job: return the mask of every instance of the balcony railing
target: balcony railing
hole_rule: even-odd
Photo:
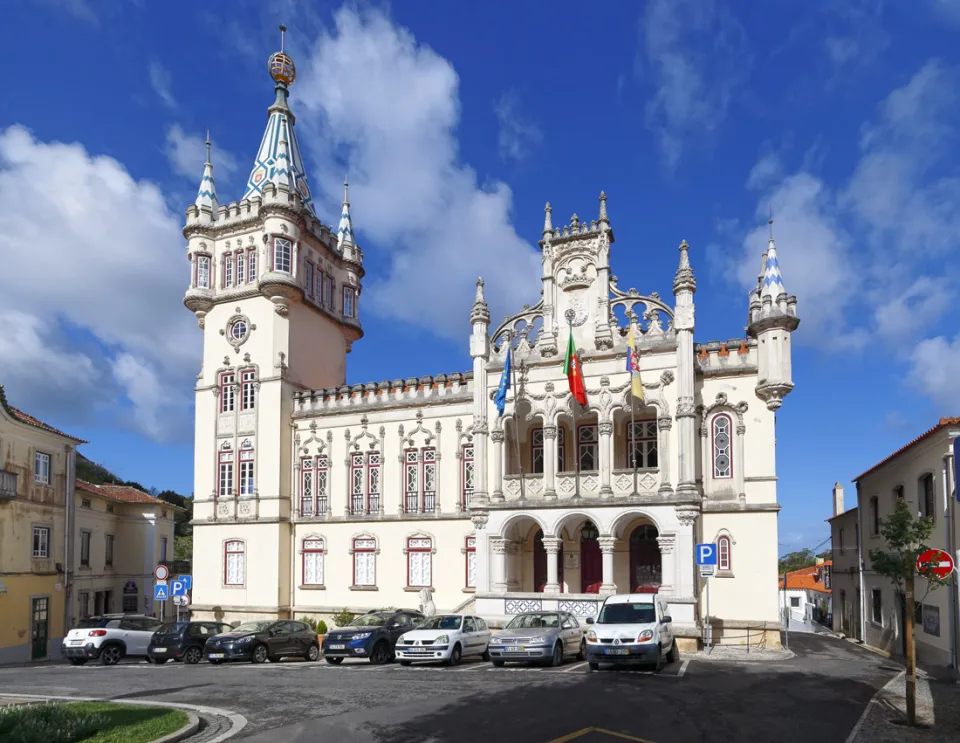
[[[557,472],[554,479],[554,487],[557,497],[561,499],[574,497],[591,498],[599,498],[602,485],[600,473],[595,471],[582,471],[578,474],[574,472]],[[616,469],[611,472],[610,486],[614,496],[629,496],[634,494],[635,484],[637,494],[645,495],[657,492],[660,484],[660,474],[658,470],[644,469],[638,470],[635,478],[633,470]],[[524,474],[522,489],[520,474],[504,475],[502,491],[506,500],[518,500],[522,496],[528,499],[543,499],[546,488],[546,481],[543,474]]]
[[[17,473],[0,470],[0,499],[12,499],[17,497],[17,483],[18,477]]]

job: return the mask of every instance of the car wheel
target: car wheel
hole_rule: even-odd
[[[254,647],[251,656],[251,662],[257,664],[263,664],[268,658],[268,651],[265,645],[260,644]]]
[[[100,663],[105,666],[112,665],[116,665],[119,661],[122,655],[120,647],[116,645],[109,645],[102,649],[100,657]]]
[[[654,667],[654,672],[659,674],[662,670],[664,665],[664,659],[663,654],[662,647],[658,647],[658,651],[657,656]]]
[[[309,647],[305,656],[307,661],[315,662],[319,659],[320,653],[320,649],[318,645],[312,643]]]
[[[481,656],[481,660],[485,662],[489,662],[491,659],[491,657],[488,649],[485,649],[483,655]]]
[[[325,656],[326,663],[334,665],[338,665],[343,662],[343,657],[333,657]]]
[[[667,661],[670,663],[675,663],[679,658],[679,654],[677,646],[675,639],[672,642],[671,648],[667,654]]]
[[[584,661],[586,658],[586,645],[585,641],[581,641],[580,648],[576,658],[577,661]]]
[[[561,644],[558,642],[554,647],[550,662],[550,667],[559,667],[563,662],[563,653]]]
[[[201,661],[202,653],[198,647],[190,647],[185,652],[183,656],[183,661],[188,664],[197,664]]]
[[[505,661],[501,660],[493,660],[492,662],[495,667],[503,667],[505,663]]]
[[[376,665],[384,664],[388,662],[390,653],[386,642],[380,641],[375,646],[370,656],[370,663]]]
[[[599,663],[591,662],[588,665],[590,671],[598,671],[599,669]]]
[[[450,658],[444,664],[450,666],[455,666],[459,664],[461,658],[462,652],[461,646],[459,644],[455,644],[451,652]]]
[[[87,659],[83,658],[69,658],[70,664],[76,666],[81,666],[87,663]]]

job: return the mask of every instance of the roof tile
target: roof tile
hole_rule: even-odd
[[[928,438],[943,428],[949,426],[955,426],[960,425],[960,417],[941,417],[938,423],[903,446],[876,464],[853,479],[856,482],[892,460],[916,444]]]
[[[2,407],[14,418],[21,422],[45,431],[71,439],[79,443],[88,443],[88,442],[66,433],[12,406],[7,402],[3,386],[4,385],[0,385],[0,407]]]
[[[77,478],[76,483],[76,489],[94,494],[118,502],[152,504],[184,511],[181,507],[156,498],[136,488],[124,485],[106,484],[94,484]]]
[[[822,580],[817,580],[818,573],[823,566],[832,566],[832,560],[826,560],[819,564],[805,568],[786,573],[786,585],[788,590],[794,589],[799,590],[811,590],[823,593],[830,594],[831,590],[826,588]],[[784,576],[780,575],[778,579],[779,588],[783,591],[784,585]]]

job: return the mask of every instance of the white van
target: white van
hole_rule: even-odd
[[[597,619],[587,618],[587,624],[591,626],[586,636],[586,647],[590,670],[598,670],[601,663],[637,663],[652,664],[658,673],[666,662],[675,662],[679,656],[666,600],[658,594],[640,593],[608,596],[603,603]]]

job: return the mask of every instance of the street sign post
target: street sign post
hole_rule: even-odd
[[[185,584],[187,591],[192,590],[192,575],[178,575],[175,579],[182,582]]]
[[[156,566],[154,574],[157,581],[161,582],[165,582],[169,575],[169,570],[166,565],[160,564]]]
[[[714,576],[715,572],[715,565],[700,564],[699,569],[700,577],[705,578]]]
[[[700,577],[705,578],[713,575],[718,561],[717,546],[713,543],[702,543],[696,545],[695,550],[696,563],[700,569]],[[705,652],[709,655],[711,650],[712,642],[712,628],[710,620],[709,587],[711,581],[706,581],[705,590],[706,611],[705,642]]]
[[[170,582],[170,595],[176,597],[185,595],[187,591],[187,586],[181,579],[177,579]]]
[[[159,602],[163,602],[167,601],[169,597],[168,586],[164,584],[156,584],[155,587],[154,600]]]
[[[942,580],[947,578],[955,569],[955,564],[953,559],[948,552],[938,549],[929,549],[919,555],[917,559],[917,570],[922,573],[928,570],[936,577]]]

